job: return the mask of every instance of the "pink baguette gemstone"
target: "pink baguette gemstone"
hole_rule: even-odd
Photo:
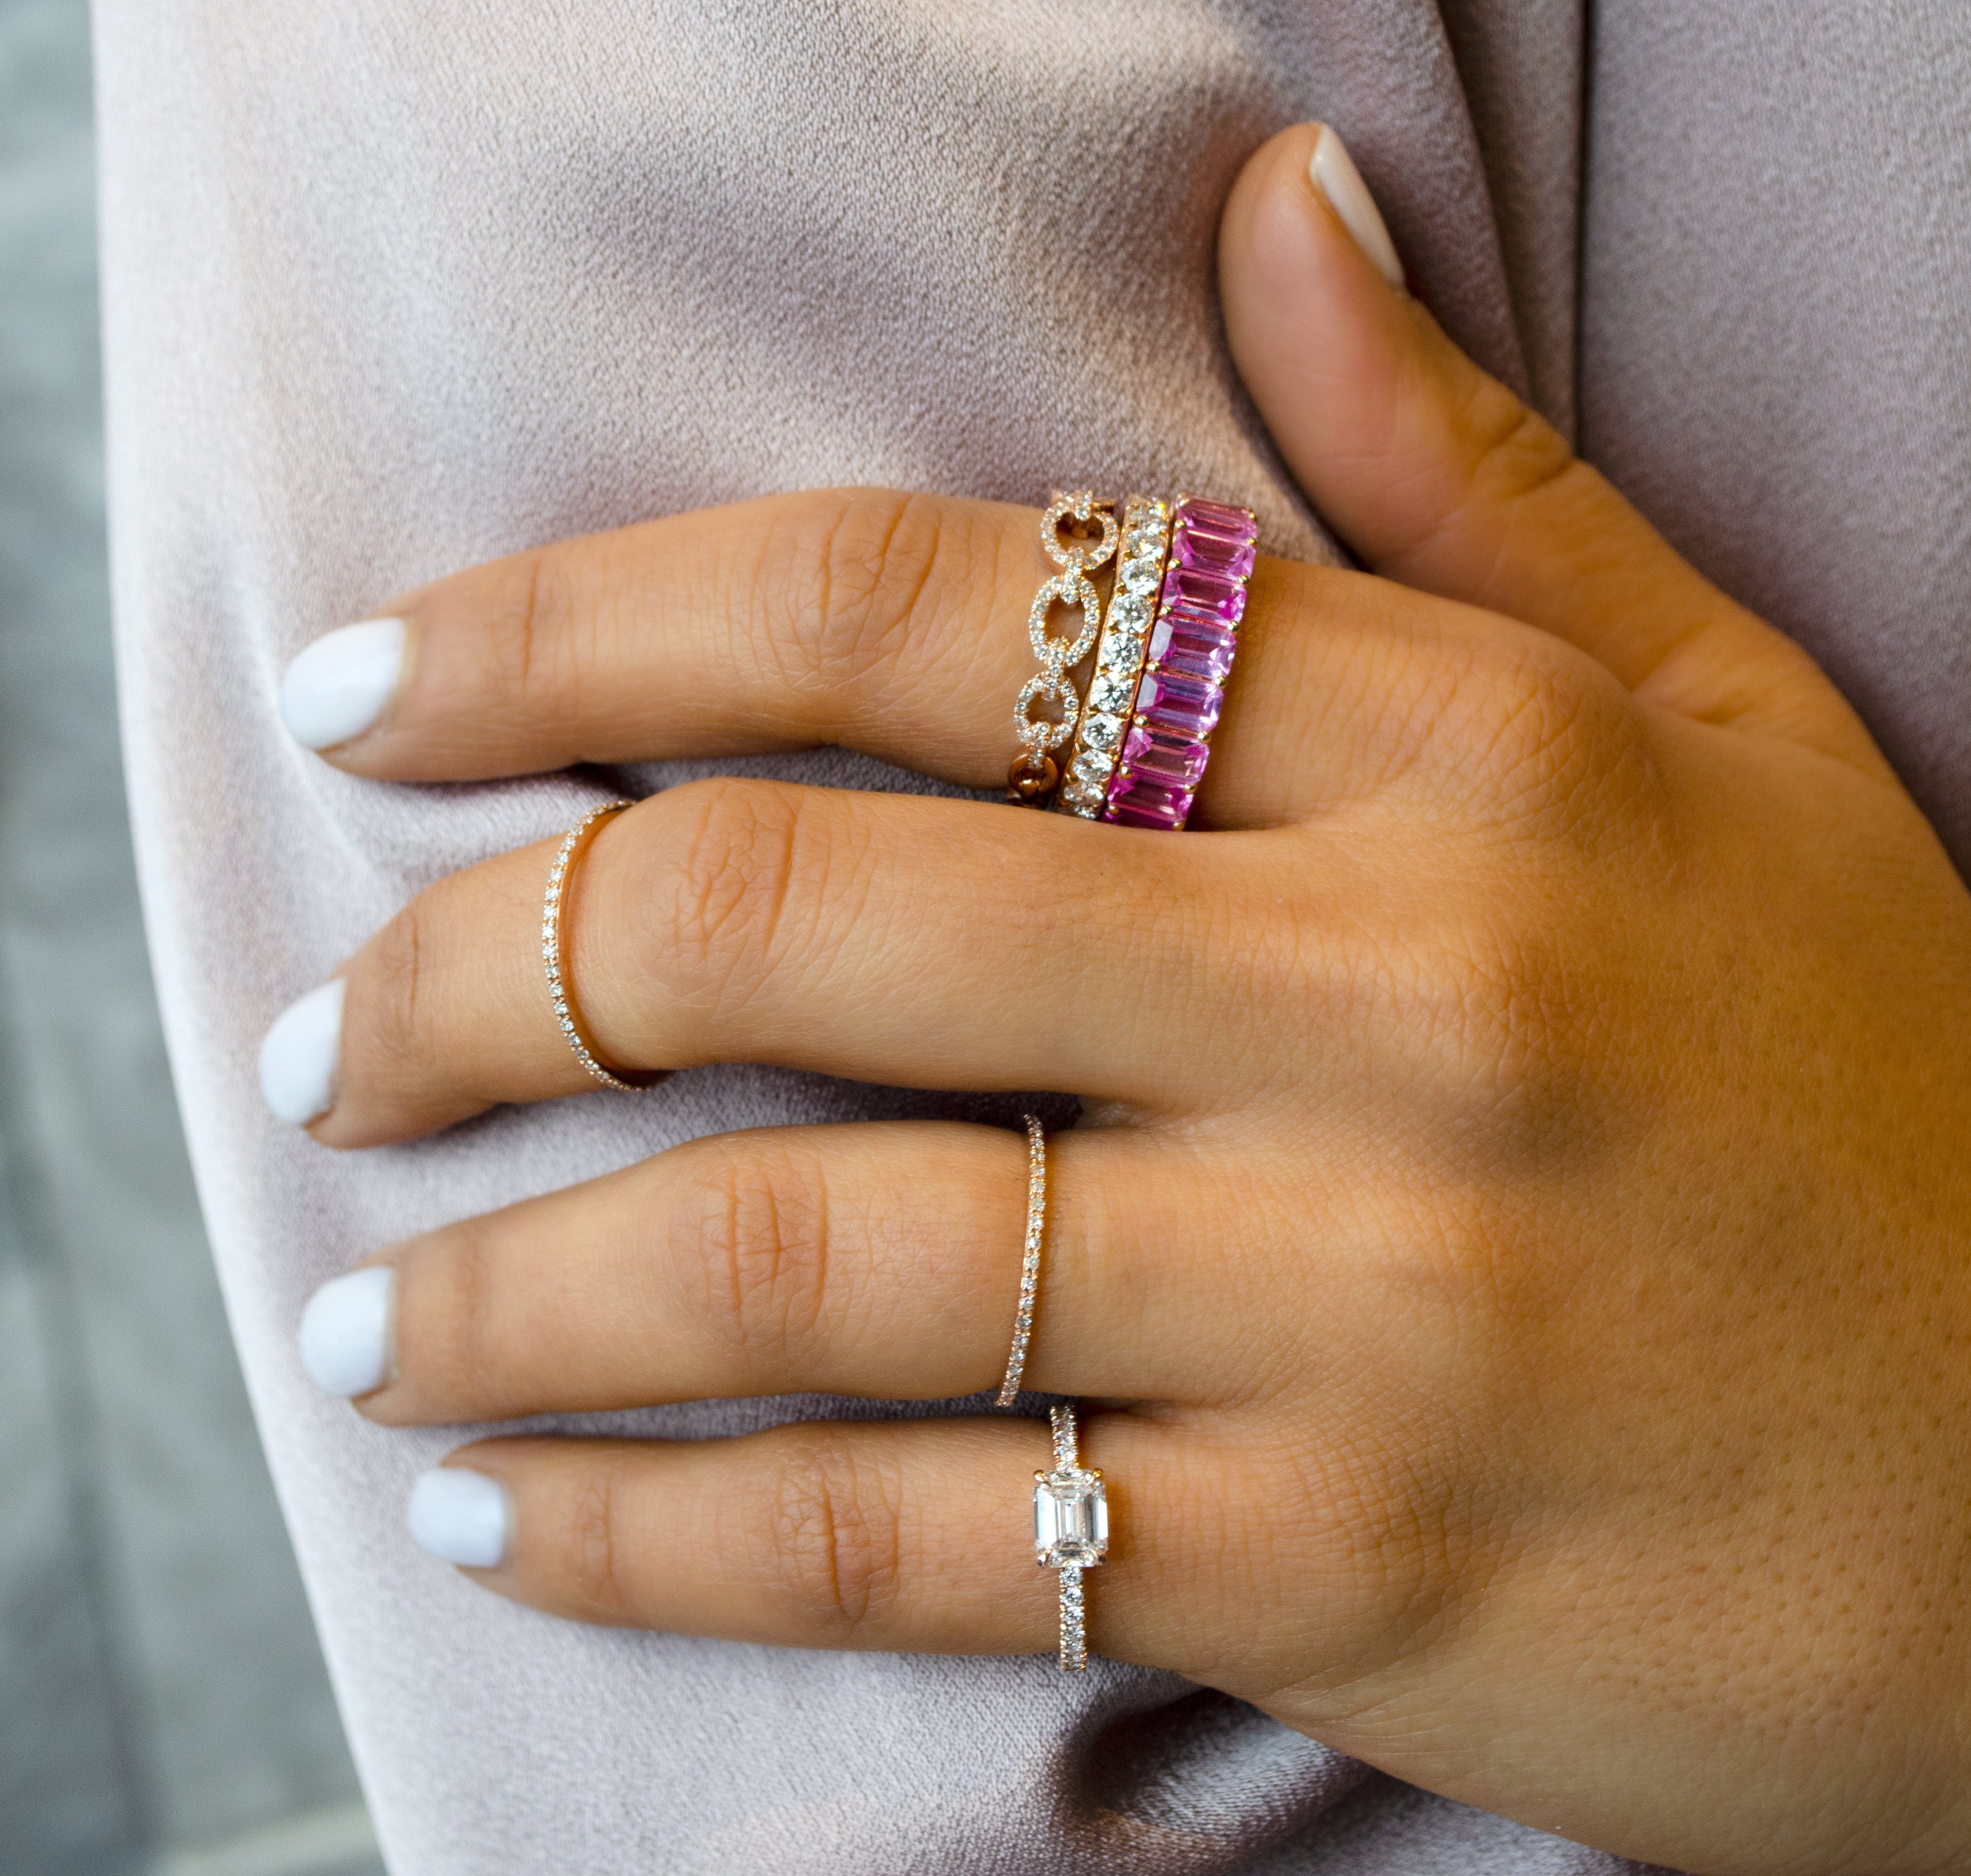
[[[1147,776],[1120,775],[1113,786],[1103,818],[1119,824],[1169,830],[1182,829],[1193,799],[1191,790]]]
[[[1190,496],[1178,505],[1175,518],[1180,526],[1188,519],[1209,530],[1248,540],[1256,540],[1256,520],[1250,511]]]
[[[1222,709],[1223,692],[1215,684],[1167,670],[1145,674],[1135,700],[1135,710],[1157,726],[1197,738],[1205,737],[1216,726]]]
[[[1226,622],[1236,624],[1243,614],[1246,591],[1243,580],[1194,568],[1177,566],[1171,568],[1164,583],[1163,596],[1166,604],[1183,603],[1214,614]]]
[[[1154,664],[1193,677],[1216,681],[1223,679],[1230,669],[1236,644],[1236,633],[1207,615],[1172,611],[1159,619],[1150,637],[1148,659]]]
[[[1256,523],[1249,511],[1187,497],[1175,506],[1171,552],[1131,722],[1107,794],[1102,818],[1113,824],[1164,830],[1183,829],[1211,753],[1207,739],[1220,719],[1223,690],[1237,648],[1236,627],[1246,606],[1246,582],[1256,564]]]
[[[1250,575],[1256,564],[1256,550],[1252,543],[1197,529],[1180,528],[1175,535],[1174,553],[1178,564],[1241,579]]]
[[[1194,789],[1203,776],[1210,753],[1208,744],[1143,723],[1131,728],[1124,744],[1124,758],[1133,771]]]

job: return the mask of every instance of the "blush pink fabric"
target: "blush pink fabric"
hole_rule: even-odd
[[[1709,573],[1801,639],[1859,704],[1961,861],[1971,852],[1971,368],[1962,308],[1971,261],[1961,119],[1971,54],[1954,0],[1600,0],[1590,32],[1575,0],[1096,0],[1070,10],[999,0],[594,0],[277,6],[253,0],[96,0],[114,555],[130,788],[154,955],[187,1130],[241,1356],[378,1826],[397,1876],[1106,1872],[1612,1872],[1613,1860],[1406,1788],[1220,1697],[1108,1664],[1064,1687],[1048,1662],[813,1656],[569,1626],[495,1600],[411,1548],[402,1515],[409,1481],[463,1435],[376,1430],[308,1385],[292,1339],[304,1297],[382,1240],[588,1176],[705,1130],[830,1117],[1018,1111],[749,1069],[691,1073],[638,1100],[608,1094],[491,1116],[431,1142],[350,1157],[327,1154],[262,1111],[253,1056],[269,1020],[422,885],[567,824],[594,801],[692,769],[417,790],[351,781],[292,746],[275,714],[279,672],[311,638],[428,576],[535,542],[777,489],[862,481],[1034,501],[1054,485],[1197,487],[1253,507],[1272,553],[1330,554],[1233,381],[1210,286],[1214,220],[1240,163],[1274,129],[1319,115],[1346,135],[1419,290],[1473,354],[1557,418]],[[705,1404],[606,1423],[676,1433],[726,1433],[835,1403]],[[894,789],[917,780],[838,755],[723,765]]]

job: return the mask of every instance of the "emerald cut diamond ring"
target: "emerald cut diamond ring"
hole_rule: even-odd
[[[1057,1571],[1059,1581],[1059,1665],[1062,1672],[1080,1672],[1086,1665],[1083,1572],[1101,1564],[1108,1548],[1108,1513],[1102,1473],[1078,1464],[1077,1412],[1071,1403],[1054,1407],[1051,1416],[1055,1464],[1052,1471],[1036,1473],[1034,1500],[1035,1555],[1038,1566]]]

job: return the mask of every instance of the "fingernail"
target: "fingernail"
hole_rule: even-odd
[[[279,711],[289,733],[304,746],[318,752],[350,740],[375,726],[397,689],[403,667],[408,626],[402,618],[383,617],[332,631],[304,650],[288,666],[279,687]]]
[[[1343,142],[1332,129],[1323,126],[1310,163],[1310,177],[1337,213],[1360,248],[1393,288],[1402,290],[1406,284],[1403,270],[1380,212]]]
[[[409,1500],[408,1522],[411,1535],[422,1550],[439,1560],[463,1568],[497,1568],[505,1558],[510,1532],[511,1511],[509,1496],[502,1485],[487,1475],[457,1467],[442,1467],[425,1473],[416,1480]]]
[[[304,1309],[297,1331],[298,1349],[304,1370],[325,1393],[352,1399],[378,1388],[389,1378],[394,1270],[386,1264],[358,1268],[318,1288]]]
[[[346,987],[340,977],[317,987],[290,1006],[272,1024],[263,1040],[259,1057],[259,1081],[265,1103],[279,1119],[301,1125],[326,1113],[333,1103]]]

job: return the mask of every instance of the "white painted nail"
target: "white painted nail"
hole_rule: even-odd
[[[325,1114],[333,1104],[346,989],[343,979],[337,978],[317,987],[290,1006],[273,1023],[262,1041],[259,1059],[259,1085],[266,1105],[279,1118],[298,1125]]]
[[[456,1566],[483,1568],[497,1568],[506,1557],[511,1528],[511,1509],[508,1493],[497,1481],[486,1475],[458,1467],[443,1467],[423,1473],[415,1483],[408,1505],[408,1525],[415,1542],[428,1555]]]
[[[304,1309],[296,1333],[299,1354],[305,1371],[325,1393],[352,1399],[381,1387],[391,1374],[392,1307],[396,1271],[386,1264],[358,1268],[318,1288]]]
[[[1404,272],[1379,208],[1341,139],[1331,129],[1322,127],[1310,165],[1310,175],[1364,253],[1392,287],[1401,290],[1404,286]]]
[[[327,749],[363,734],[380,719],[397,687],[403,668],[408,627],[402,618],[383,617],[332,631],[304,650],[288,666],[280,685],[279,707],[283,722],[294,739],[311,750]]]

